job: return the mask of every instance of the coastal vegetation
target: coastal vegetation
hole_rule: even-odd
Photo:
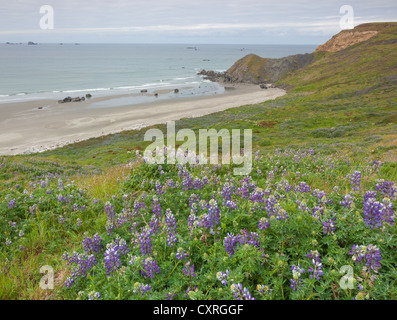
[[[197,132],[201,128],[252,129],[255,158],[250,176],[232,176],[233,165],[149,165],[143,161],[142,152],[151,142],[144,142],[145,128],[94,138],[43,153],[2,157],[0,164],[0,298],[5,299],[372,299],[397,299],[396,241],[397,171],[397,108],[396,104],[397,66],[397,23],[377,23],[355,27],[359,31],[377,31],[373,37],[335,52],[316,51],[312,62],[285,75],[274,85],[287,89],[288,94],[272,101],[230,109],[198,118],[188,118],[176,121],[176,130],[188,128]],[[54,273],[54,290],[42,289],[40,267],[52,266]],[[248,69],[257,70],[261,59],[251,59]],[[150,127],[166,131],[165,124]],[[346,265],[353,272],[341,273]]]

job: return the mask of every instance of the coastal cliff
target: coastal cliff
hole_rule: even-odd
[[[202,70],[199,74],[204,76],[209,80],[227,83],[250,83],[254,84],[267,83],[272,83],[276,82],[289,72],[294,71],[313,62],[314,58],[313,54],[299,54],[277,59],[263,58],[253,54],[249,54],[235,62],[225,73],[219,73],[212,71],[208,71]]]
[[[365,43],[379,34],[383,37],[396,29],[396,23],[368,23],[357,26],[351,30],[344,30],[338,33],[325,43],[317,47],[313,53],[301,54],[293,55],[277,59],[263,58],[253,54],[249,54],[235,62],[226,72],[221,73],[203,70],[198,74],[209,80],[224,83],[248,83],[253,84],[272,83],[276,83],[299,70],[312,65],[317,60],[322,59],[324,55],[335,53],[340,55],[333,57],[338,60],[343,56],[349,60],[349,53],[345,51],[357,44]],[[388,43],[393,44],[397,42],[394,38],[381,43]],[[289,85],[279,84],[283,88],[291,88]]]

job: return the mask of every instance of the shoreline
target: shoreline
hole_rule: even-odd
[[[56,100],[38,100],[0,104],[0,111],[2,115],[0,122],[0,155],[4,156],[42,152],[89,139],[129,130],[133,130],[184,118],[198,117],[236,107],[263,102],[286,94],[285,90],[277,88],[262,89],[257,85],[239,84],[226,87],[223,93],[218,94],[169,98],[140,103],[131,103],[135,97],[143,95],[122,94],[110,96],[94,97],[81,102],[74,102],[58,104]],[[170,93],[160,90],[152,90],[161,96]],[[180,91],[189,90],[188,86],[180,89]],[[98,103],[104,105],[98,107]]]

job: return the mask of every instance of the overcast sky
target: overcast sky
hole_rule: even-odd
[[[341,30],[339,23],[343,15],[339,12],[342,5],[351,5],[354,11],[354,25],[369,22],[397,21],[397,0],[271,0],[146,0],[142,1],[128,0],[0,0],[0,42],[22,42],[33,41],[37,42],[122,43],[198,43],[273,44],[321,44]],[[40,19],[44,20],[45,13],[39,13],[42,5],[50,5],[54,11],[54,29],[41,30]]]

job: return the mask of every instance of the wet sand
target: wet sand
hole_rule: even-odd
[[[94,98],[81,102],[59,103],[53,100],[28,101],[24,102],[0,104],[0,155],[12,155],[45,151],[87,139],[126,130],[138,129],[148,126],[182,118],[197,117],[239,106],[258,103],[284,95],[285,91],[277,88],[261,89],[256,85],[240,85],[227,88],[224,93],[209,96],[169,98],[163,100],[160,95],[170,93],[165,91],[157,91],[159,99],[152,98],[152,93],[147,94],[150,102],[132,104],[127,102],[134,100],[134,95],[123,95]],[[189,88],[181,88],[181,92]]]

